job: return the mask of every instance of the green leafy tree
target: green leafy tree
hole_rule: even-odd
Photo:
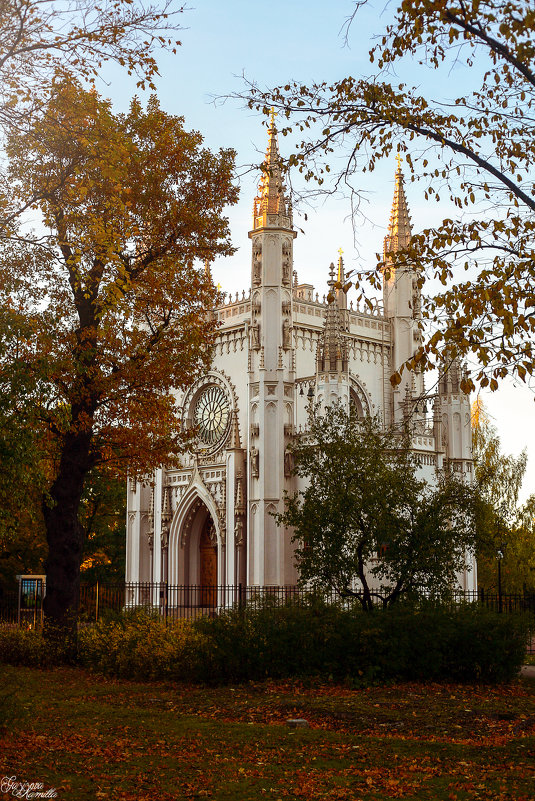
[[[522,506],[517,516],[516,524],[511,541],[504,559],[506,591],[535,593],[535,495],[532,494]]]
[[[99,582],[117,583],[124,582],[125,576],[126,546],[126,493],[124,480],[115,478],[106,471],[93,470],[87,477],[82,498],[79,517],[83,531],[84,547],[81,568],[81,580],[90,583]]]
[[[508,592],[520,592],[526,589],[531,591],[535,589],[535,496],[530,496],[524,505],[519,506],[518,500],[527,465],[527,453],[524,449],[518,457],[503,453],[499,436],[479,398],[472,406],[473,453],[476,483],[487,506],[486,524],[481,527],[477,550],[478,580],[481,587],[495,590],[497,581],[497,559],[500,553],[503,589]]]
[[[361,185],[360,173],[374,170],[380,160],[403,151],[413,179],[423,182],[425,198],[450,201],[456,211],[439,225],[415,235],[408,249],[390,255],[373,270],[356,273],[356,284],[365,288],[368,280],[377,288],[385,271],[408,265],[418,267],[421,284],[427,275],[439,280],[446,289],[425,302],[422,313],[429,323],[427,339],[407,365],[414,370],[451,360],[460,355],[472,358],[480,365],[462,381],[465,392],[474,389],[477,382],[495,391],[501,378],[511,374],[528,381],[535,367],[535,276],[533,254],[535,226],[535,145],[533,107],[535,100],[535,11],[531,0],[398,0],[383,36],[370,52],[373,77],[345,77],[332,83],[320,82],[308,86],[290,82],[266,93],[252,83],[244,93],[250,105],[268,112],[271,105],[279,109],[282,133],[299,132],[304,136],[289,160],[324,191]],[[351,37],[351,23],[367,0],[359,0],[346,34]],[[412,73],[404,79],[408,64]]]
[[[495,508],[508,510],[508,514],[514,514],[517,507],[519,495],[527,465],[527,450],[523,450],[518,457],[502,453],[501,442],[496,428],[492,423],[480,398],[472,404],[472,440],[474,463],[475,479],[485,499]]]
[[[473,490],[450,475],[444,476],[435,489],[418,477],[418,464],[410,451],[408,436],[383,428],[374,417],[358,420],[338,405],[322,413],[317,408],[311,417],[309,433],[297,440],[293,448],[296,474],[308,480],[306,489],[286,498],[286,509],[278,518],[278,523],[293,528],[300,583],[333,588],[343,596],[355,596],[367,611],[379,600],[387,607],[403,596],[425,593],[434,596],[449,592],[456,582],[456,574],[465,568],[469,552],[475,545],[475,528],[479,505]]]
[[[38,526],[40,501],[45,482],[43,459],[45,449],[35,416],[35,404],[32,395],[33,381],[29,375],[22,345],[32,338],[34,328],[30,322],[9,299],[9,294],[15,294],[18,289],[18,277],[12,284],[5,284],[0,291],[0,545],[5,556],[11,556],[17,549],[17,535],[25,528]],[[20,542],[20,551],[27,554],[34,549],[27,548],[31,538],[26,537],[26,543]],[[25,572],[24,564],[15,559],[18,572]],[[28,567],[36,564],[36,560],[30,557]]]

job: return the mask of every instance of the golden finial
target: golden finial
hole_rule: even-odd
[[[397,171],[401,171],[401,167],[402,157],[400,153],[398,152],[396,156],[397,167]]]
[[[277,116],[277,112],[275,110],[273,106],[271,107],[270,116],[270,126],[273,127],[274,127],[275,121],[275,117]]]
[[[339,257],[338,264],[337,281],[340,282],[342,281],[342,267],[343,261],[342,257],[344,250],[341,248],[338,249]]]

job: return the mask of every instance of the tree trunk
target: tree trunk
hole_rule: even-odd
[[[357,572],[363,588],[363,593],[361,601],[364,611],[371,612],[375,611],[368,583],[365,574],[365,566],[362,551],[362,546],[357,547]]]
[[[66,652],[66,656],[72,655],[76,645],[77,621],[79,602],[80,567],[83,548],[83,532],[78,518],[80,502],[86,476],[90,468],[90,449],[91,433],[86,431],[82,433],[68,433],[63,441],[59,469],[49,495],[42,503],[49,551],[45,565],[47,580],[44,604],[45,622],[45,633],[49,641],[55,641],[58,648]]]

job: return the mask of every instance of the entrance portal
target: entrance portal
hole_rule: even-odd
[[[200,572],[200,606],[205,607],[215,607],[217,602],[217,547],[213,544],[215,537],[215,531],[213,523],[210,516],[208,515],[202,529],[199,542]]]

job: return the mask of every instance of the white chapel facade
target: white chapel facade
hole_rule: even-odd
[[[215,311],[219,324],[211,369],[183,393],[176,393],[185,425],[198,427],[198,448],[184,456],[181,469],[158,469],[151,480],[128,482],[126,582],[167,582],[171,585],[202,585],[288,586],[297,584],[290,533],[277,525],[273,513],[283,511],[285,492],[292,493],[301,488],[293,471],[289,443],[306,428],[310,403],[352,402],[359,415],[379,415],[387,425],[411,416],[414,450],[420,461],[422,476],[432,483],[437,471],[448,465],[471,482],[472,462],[469,398],[460,391],[460,368],[455,364],[440,379],[435,395],[425,394],[422,374],[403,372],[401,384],[392,389],[389,378],[415,351],[420,343],[420,294],[412,270],[392,270],[384,285],[383,302],[372,309],[347,306],[347,295],[336,286],[345,280],[342,256],[329,272],[329,297],[321,300],[311,284],[297,282],[293,264],[293,245],[296,233],[282,182],[276,130],[272,119],[263,175],[254,205],[251,239],[251,284],[249,293],[229,300]],[[409,244],[411,229],[402,172],[398,166],[385,254]],[[476,590],[476,566],[460,579],[464,589]]]

